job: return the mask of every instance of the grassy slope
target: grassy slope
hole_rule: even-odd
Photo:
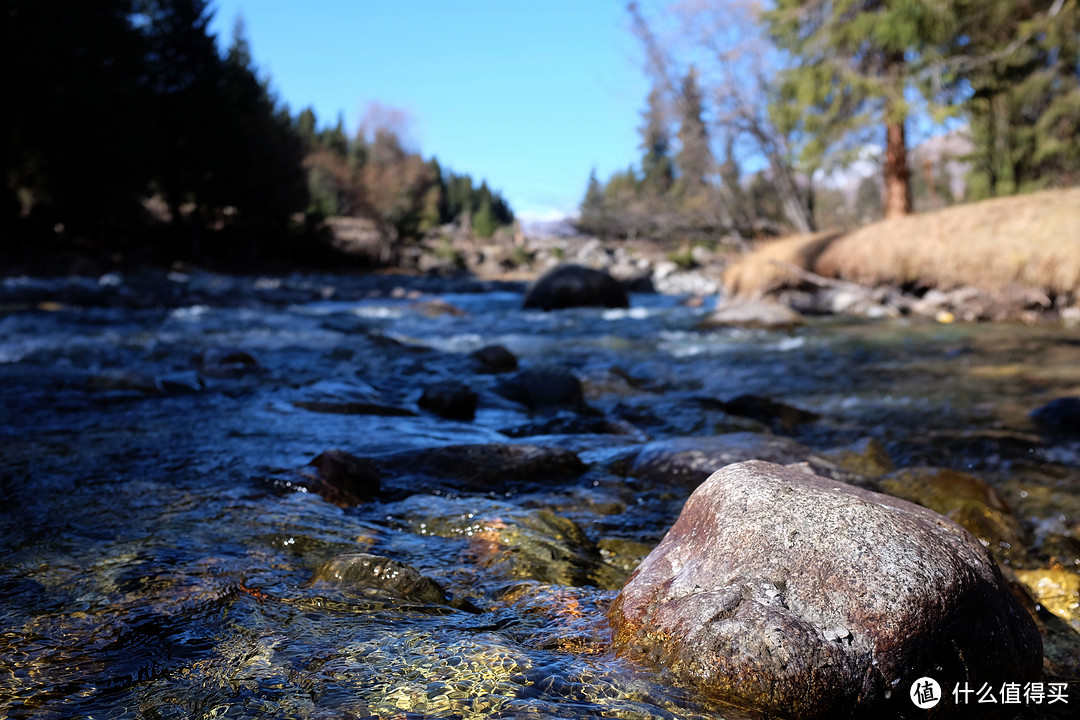
[[[1080,293],[1080,187],[983,201],[873,224],[846,234],[823,234],[793,237],[766,243],[730,266],[724,274],[724,283],[731,293],[747,296],[758,295],[800,282],[783,264],[788,263],[816,273],[874,286],[910,283],[945,289],[971,285],[995,294],[1016,286],[1038,289],[1052,295]]]

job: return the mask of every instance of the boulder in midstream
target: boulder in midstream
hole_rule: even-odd
[[[623,287],[606,272],[574,264],[565,264],[556,267],[540,277],[529,290],[523,302],[523,308],[528,309],[551,310],[585,306],[598,306],[612,308],[629,308],[629,299]]]
[[[665,669],[674,679],[718,700],[773,715],[802,718],[843,717],[872,713],[925,716],[909,700],[910,686],[923,675],[933,677],[946,689],[958,683],[997,685],[1037,679],[1042,667],[1042,642],[1035,622],[1006,587],[994,561],[970,534],[946,518],[912,503],[764,462],[754,461],[728,466],[714,474],[691,495],[674,526],[630,578],[609,611],[616,652]],[[947,697],[936,710],[944,716],[958,709]]]

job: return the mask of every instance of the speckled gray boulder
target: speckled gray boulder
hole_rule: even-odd
[[[1036,679],[1042,667],[1042,641],[1033,620],[1005,586],[995,564],[974,537],[949,520],[915,504],[765,462],[753,461],[731,465],[715,473],[691,495],[675,525],[632,575],[609,612],[617,652],[667,670],[677,679],[719,700],[783,717],[842,717],[883,712],[885,716],[926,715],[909,700],[910,684],[925,675],[935,678],[946,691],[958,682],[1001,684]],[[945,716],[956,710],[948,696],[935,711]]]

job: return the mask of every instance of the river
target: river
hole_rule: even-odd
[[[521,285],[379,276],[226,277],[207,272],[149,272],[95,278],[5,278],[0,297],[0,716],[11,718],[482,718],[709,718],[732,715],[646,669],[633,667],[608,653],[604,611],[629,571],[672,524],[689,490],[622,477],[618,460],[651,440],[764,429],[770,418],[750,419],[725,411],[723,401],[750,393],[821,416],[779,429],[821,453],[871,436],[883,443],[896,466],[934,465],[978,473],[1010,500],[1026,534],[1016,566],[1080,563],[1080,442],[1041,437],[1028,412],[1054,398],[1080,394],[1080,340],[1066,327],[818,318],[795,330],[695,329],[710,306],[691,307],[678,296],[634,294],[630,310],[577,309],[548,313],[521,310]],[[296,470],[332,447],[376,461],[451,445],[526,444],[574,451],[588,469],[558,484],[502,483],[483,491],[456,486],[407,492],[409,478],[383,476],[395,491],[344,509],[298,487]],[[360,551],[407,563],[482,611],[468,612],[311,578],[333,556]],[[501,393],[508,376],[481,372],[468,354],[491,343],[510,349],[522,367],[558,366],[581,378],[589,409],[532,411]],[[425,386],[448,380],[464,383],[479,395],[475,419],[447,419],[417,406]],[[1080,633],[1052,639],[1058,673],[1080,666]],[[360,405],[404,412],[356,413]]]

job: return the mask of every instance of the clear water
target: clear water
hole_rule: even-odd
[[[83,279],[6,280],[0,319],[0,716],[12,718],[480,718],[661,718],[736,717],[667,682],[662,674],[630,666],[608,653],[604,610],[629,570],[675,520],[686,491],[641,488],[604,470],[605,460],[650,438],[710,434],[729,421],[700,401],[752,392],[820,413],[822,421],[800,428],[797,438],[820,450],[869,435],[885,441],[898,464],[935,464],[981,471],[1003,484],[1029,464],[1058,468],[1055,491],[1041,506],[1024,505],[1029,525],[1055,518],[1075,533],[1077,445],[1039,445],[1027,412],[1056,396],[1080,394],[1080,343],[1064,328],[819,320],[791,332],[694,329],[707,308],[689,308],[670,296],[634,296],[632,310],[581,309],[548,314],[520,311],[520,287],[432,285],[407,279],[296,276],[238,279],[199,275],[129,278],[99,287]],[[561,486],[490,494],[427,496],[344,509],[274,482],[330,447],[372,457],[451,444],[508,442],[558,445],[593,463],[588,473]],[[638,434],[508,437],[504,432],[539,420],[493,393],[495,376],[476,374],[466,354],[490,342],[506,345],[524,365],[559,364],[584,379],[588,403],[610,418],[637,424]],[[375,598],[352,587],[310,582],[316,569],[334,555],[362,550],[408,563],[479,606],[482,614]],[[364,402],[413,409],[426,383],[454,377],[482,392],[476,421],[318,413],[296,407],[299,401]],[[215,375],[192,358],[218,348],[239,348],[258,360],[258,368]],[[562,550],[550,512],[577,523],[602,560]],[[433,300],[443,300],[464,312],[433,315]]]

